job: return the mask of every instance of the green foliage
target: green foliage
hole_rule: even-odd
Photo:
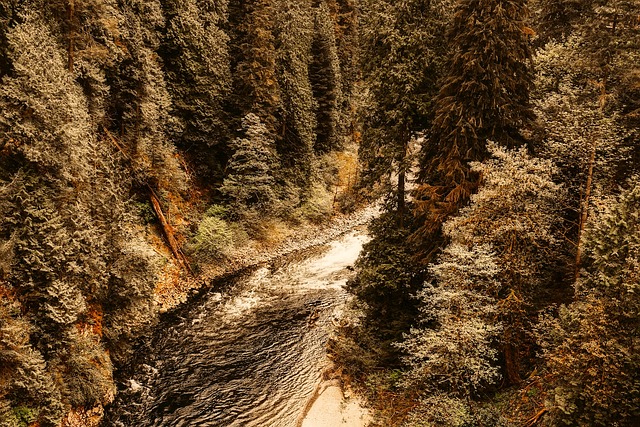
[[[424,224],[416,235],[427,258],[435,251],[440,241],[439,232],[441,224],[467,202],[478,186],[479,176],[470,169],[468,162],[485,160],[488,156],[486,145],[488,138],[508,148],[520,145],[525,141],[520,132],[528,128],[533,117],[529,99],[532,76],[530,72],[531,55],[528,38],[524,31],[527,10],[525,0],[459,0],[456,6],[452,25],[449,31],[450,45],[449,64],[435,103],[435,116],[427,140],[423,146],[423,157],[421,161],[420,180],[423,184],[417,191],[417,213]]]
[[[481,406],[470,401],[451,397],[445,394],[435,394],[420,401],[418,407],[412,411],[408,418],[402,425],[404,427],[437,427],[441,426],[454,427],[507,427],[512,425],[491,408]]]
[[[372,240],[364,245],[362,253],[355,265],[357,276],[347,284],[347,289],[356,296],[358,305],[363,313],[362,326],[365,332],[362,338],[372,337],[375,344],[371,346],[381,359],[381,363],[390,363],[397,359],[397,350],[392,346],[393,342],[400,340],[402,333],[407,331],[415,316],[417,302],[413,296],[421,282],[421,271],[411,260],[411,248],[407,242],[408,228],[397,228],[397,217],[390,213],[383,213],[380,217],[374,220],[371,225]]]
[[[256,115],[264,125],[273,138],[278,135],[281,125],[282,95],[277,77],[276,62],[277,56],[274,35],[274,0],[253,0],[243,1],[235,0],[230,3],[231,25],[235,24],[235,36],[232,40],[233,56],[234,62],[232,68],[234,84],[233,101],[240,117],[244,118],[247,114],[252,113]]]
[[[509,383],[517,384],[527,369],[522,363],[532,357],[525,350],[531,348],[534,340],[528,335],[539,309],[548,304],[548,287],[558,244],[554,233],[560,217],[556,202],[562,195],[561,187],[553,182],[554,169],[551,162],[530,157],[525,150],[507,150],[492,143],[487,147],[494,157],[482,163],[471,163],[471,169],[483,177],[483,186],[471,199],[471,203],[443,225],[443,232],[449,242],[436,261],[428,267],[434,281],[426,284],[419,294],[422,325],[415,326],[399,345],[406,353],[404,359],[410,369],[407,378],[409,387],[417,386],[427,394],[444,393],[452,399],[474,399],[497,385],[503,376]],[[453,421],[458,415],[446,413],[438,415],[436,410],[437,417],[451,416]],[[458,421],[465,425],[477,425],[469,421]]]
[[[115,386],[113,381],[111,360],[97,340],[86,333],[80,333],[73,331],[66,338],[71,344],[57,354],[56,358],[50,363],[50,368],[57,372],[62,373],[63,382],[58,385],[61,390],[66,403],[74,407],[92,408],[102,403],[110,401],[115,392]]]
[[[640,350],[638,337],[640,329],[640,268],[640,179],[636,177],[629,181],[627,189],[601,214],[592,219],[585,250],[588,260],[584,276],[576,285],[576,301],[566,307],[560,307],[557,319],[547,315],[539,329],[539,336],[546,364],[554,374],[552,399],[548,404],[552,415],[553,425],[632,426],[640,420]]]
[[[326,153],[341,146],[339,131],[340,119],[340,109],[342,98],[341,85],[342,79],[335,32],[335,25],[326,2],[321,2],[319,6],[315,11],[313,44],[311,52],[312,60],[309,73],[313,90],[313,96],[316,102],[315,111],[317,126],[316,130],[317,136],[314,146],[315,152]]]
[[[32,423],[38,418],[38,410],[30,408],[24,406],[20,406],[13,409],[13,414],[15,417],[16,425],[20,427],[28,427]]]
[[[193,159],[201,168],[196,169],[203,179],[209,180],[221,170],[227,151],[226,146],[230,138],[228,127],[228,117],[223,108],[229,97],[232,85],[228,42],[230,38],[223,29],[227,24],[227,1],[211,0],[202,1],[190,0],[186,1],[163,1],[167,25],[166,35],[160,50],[166,70],[167,88],[173,100],[173,114],[180,122],[180,126],[175,129],[172,135],[178,145],[186,150],[198,149],[199,155]]]
[[[206,215],[201,222],[190,246],[190,250],[200,259],[204,258],[209,259],[221,258],[225,256],[228,250],[232,247],[234,242],[233,233],[226,221],[215,216]]]
[[[442,74],[447,43],[443,43],[445,28],[451,12],[451,2],[446,0],[432,1],[418,0],[404,1],[368,0],[363,2],[361,37],[362,42],[361,65],[370,97],[363,106],[364,124],[363,140],[359,150],[359,156],[363,166],[363,184],[370,185],[395,171],[409,167],[405,160],[407,145],[411,137],[429,127],[437,88],[436,82]]]
[[[309,77],[309,68],[311,44],[313,35],[313,26],[311,2],[298,0],[286,0],[278,8],[276,19],[277,68],[279,85],[282,93],[283,113],[282,121],[283,131],[278,143],[278,149],[283,165],[297,175],[293,180],[302,187],[307,187],[309,183],[313,150],[316,136],[314,131],[316,126],[316,118],[314,114],[315,103]]]
[[[220,191],[229,199],[234,215],[241,217],[247,217],[256,212],[273,212],[277,202],[276,185],[274,174],[278,165],[278,158],[270,132],[257,115],[250,113],[243,120],[244,137],[235,139],[231,144],[233,154],[227,166],[227,173]]]

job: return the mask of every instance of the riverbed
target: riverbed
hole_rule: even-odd
[[[196,426],[295,427],[306,413],[315,414],[308,404],[321,380],[321,374],[327,365],[326,342],[348,298],[343,286],[353,273],[351,268],[367,238],[363,229],[350,232],[325,245],[307,251],[300,257],[286,258],[272,265],[260,267],[235,279],[222,292],[211,292],[163,320],[152,336],[141,346],[129,372],[135,372],[131,377],[122,379],[117,401],[108,411],[103,424],[108,426],[165,427]],[[321,400],[330,406],[341,396],[334,389]],[[309,426],[323,426],[317,420]]]

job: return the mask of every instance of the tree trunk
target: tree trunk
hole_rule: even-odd
[[[149,196],[156,215],[159,220],[166,240],[175,258],[187,271],[191,272],[188,261],[186,259],[180,248],[173,232],[173,227],[168,222],[163,213],[160,202],[152,188],[147,185],[149,192]]]
[[[401,156],[398,161],[398,173],[397,196],[397,212],[399,220],[399,224],[401,228],[404,227],[404,218],[406,207],[405,200],[406,178],[407,158],[407,153],[408,147],[407,138],[404,139],[402,152]]]
[[[69,0],[68,7],[68,20],[69,30],[68,53],[68,68],[69,72],[73,72],[74,68],[74,27],[73,23],[74,15],[75,4],[75,0]]]
[[[188,261],[182,252],[175,237],[172,227],[167,220],[164,214],[159,200],[153,189],[148,183],[143,181],[137,171],[133,170],[133,175],[140,183],[146,187],[149,193],[149,198],[155,213],[160,223],[164,236],[173,255],[180,265],[191,274],[193,274]],[[120,145],[115,137],[111,134],[107,128],[103,126],[103,130],[119,152],[123,154],[130,163],[131,159]]]
[[[581,208],[577,242],[575,263],[574,282],[577,282],[579,278],[582,259],[582,239],[588,216],[589,204],[592,186],[593,174],[597,144],[594,139],[590,156],[586,186],[583,200],[581,200]]]

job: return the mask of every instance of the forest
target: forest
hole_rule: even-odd
[[[640,426],[640,1],[629,0],[0,0],[0,427],[47,427],[79,425],[115,400],[117,374],[134,353],[136,340],[159,320],[162,295],[211,279],[211,270],[251,244],[265,248],[295,238],[296,231],[376,202],[382,205],[347,287],[353,301],[327,347],[347,383],[366,398],[374,413],[373,427]]]

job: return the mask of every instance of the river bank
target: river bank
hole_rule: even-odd
[[[156,303],[161,313],[171,311],[187,301],[193,295],[203,291],[222,278],[232,276],[246,269],[271,263],[299,252],[323,245],[355,228],[366,224],[379,213],[379,205],[373,204],[349,214],[339,214],[328,220],[319,224],[306,224],[291,228],[275,242],[261,242],[253,240],[229,254],[217,263],[209,265],[196,277],[189,277],[176,271],[175,266],[170,266],[165,273],[166,279],[161,282],[156,289]]]
[[[342,287],[354,272],[350,269],[367,239],[364,225],[377,214],[377,207],[369,207],[353,214],[335,218],[322,225],[292,231],[291,237],[266,251],[260,251],[258,246],[249,246],[231,256],[227,264],[236,269],[223,271],[220,264],[209,271],[221,275],[217,278],[172,291],[164,302],[165,313],[151,335],[139,344],[136,359],[118,378],[120,385],[118,408],[110,414],[102,425],[145,425],[164,426],[195,419],[203,425],[254,425],[293,426],[302,413],[305,427],[364,426],[367,413],[357,399],[342,389],[339,381],[322,374],[327,362],[325,345],[327,337],[340,317],[347,297]]]
[[[372,420],[370,412],[366,407],[364,401],[349,388],[345,387],[343,382],[332,366],[325,371],[324,378],[317,386],[313,395],[309,400],[298,422],[296,427],[366,427]]]

